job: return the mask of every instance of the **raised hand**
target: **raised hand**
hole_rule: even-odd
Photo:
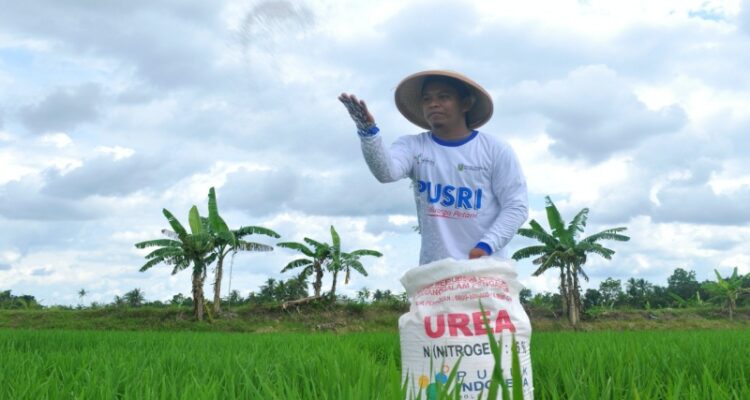
[[[368,110],[366,104],[363,100],[359,100],[353,95],[345,93],[342,93],[338,98],[346,107],[351,117],[354,121],[359,132],[360,131],[367,131],[368,128],[375,124],[374,118]]]

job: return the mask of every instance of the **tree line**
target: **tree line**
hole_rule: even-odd
[[[79,303],[75,306],[52,305],[46,307],[39,303],[33,295],[13,295],[11,290],[0,291],[0,309],[40,309],[44,308],[67,309],[135,308],[148,307],[152,308],[185,307],[193,308],[194,304],[193,298],[180,293],[173,295],[171,299],[165,301],[159,300],[148,300],[144,291],[139,288],[135,288],[123,294],[114,296],[113,300],[108,303],[95,301],[87,304],[84,297],[89,294],[84,288],[79,291]],[[245,297],[237,290],[232,290],[229,294],[222,298],[222,303],[231,307],[244,306],[276,306],[288,301],[310,297],[309,288],[309,282],[300,280],[297,276],[286,280],[269,278],[255,291],[251,291]],[[347,305],[353,304],[362,305],[371,304],[392,306],[401,309],[408,307],[408,299],[405,292],[394,293],[390,290],[370,289],[363,287],[352,297],[345,295],[337,294],[335,299],[336,303]],[[205,304],[212,305],[210,301]]]
[[[582,303],[584,313],[592,314],[606,310],[645,310],[671,308],[722,307],[732,319],[737,307],[750,306],[750,296],[742,295],[750,292],[750,274],[738,275],[736,267],[732,275],[725,277],[718,275],[716,281],[706,280],[699,282],[696,278],[695,271],[688,271],[682,268],[676,268],[667,280],[667,286],[658,285],[641,278],[630,278],[624,281],[610,277],[600,282],[597,288],[587,288],[583,294]],[[563,303],[560,294],[546,292],[533,294],[529,289],[524,289],[521,294],[521,300],[524,305],[538,309],[561,312]]]
[[[737,307],[750,307],[750,274],[740,275],[735,267],[731,275],[724,277],[717,274],[715,280],[698,281],[695,271],[677,267],[667,279],[667,285],[659,285],[642,278],[617,279],[609,277],[599,283],[597,287],[586,289],[582,295],[583,314],[609,310],[644,310],[673,308],[720,307],[733,315]],[[233,290],[221,299],[223,304],[232,306],[277,305],[288,301],[310,297],[310,282],[298,275],[285,280],[269,278],[255,291],[251,291],[244,296],[237,290]],[[178,293],[166,301],[146,299],[145,292],[139,288],[135,288],[121,295],[116,295],[110,303],[93,302],[86,306],[84,300],[89,293],[82,289],[78,292],[79,300],[78,308],[194,307],[193,297]],[[406,307],[409,302],[405,292],[395,293],[388,290],[362,288],[354,296],[336,295],[338,303],[383,304]],[[551,311],[556,315],[562,311],[562,299],[560,293],[541,292],[535,293],[528,289],[523,289],[520,294],[521,303],[528,308]],[[13,295],[10,290],[0,291],[0,309],[26,309],[43,308],[32,295]],[[730,301],[732,292],[736,293],[734,304]]]

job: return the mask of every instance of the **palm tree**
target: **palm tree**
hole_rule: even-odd
[[[308,288],[308,284],[305,277],[296,276],[298,277],[289,278],[286,282],[286,296],[284,300],[292,300],[305,298],[309,297]]]
[[[82,308],[83,304],[83,299],[87,294],[87,292],[83,288],[78,292],[79,300],[79,304]]]
[[[277,286],[277,281],[272,278],[268,278],[265,284],[260,287],[260,291],[259,296],[264,302],[270,302],[276,299]]]
[[[357,298],[360,302],[365,303],[367,303],[370,298],[372,293],[370,291],[367,287],[362,287],[357,293]]]
[[[306,280],[310,275],[315,274],[315,279],[313,283],[314,297],[320,297],[321,287],[322,289],[323,268],[331,254],[330,249],[330,245],[305,237],[304,240],[307,244],[296,242],[285,242],[277,243],[278,247],[288,248],[302,253],[307,258],[300,258],[292,261],[285,266],[281,271],[283,273],[296,268],[303,268],[299,275],[299,279]]]
[[[185,296],[181,293],[177,293],[179,294],[174,295],[170,301],[170,304],[176,307],[181,307],[179,306],[185,305],[184,304],[186,300]]]
[[[213,238],[203,226],[197,207],[194,204],[189,213],[189,225],[192,233],[188,233],[181,223],[167,209],[163,209],[163,213],[174,231],[165,229],[161,231],[169,239],[158,239],[136,243],[135,247],[140,248],[159,247],[144,257],[148,260],[140,269],[141,273],[158,264],[163,263],[173,266],[172,275],[192,265],[192,289],[194,314],[197,320],[202,321],[204,309],[203,285],[205,280],[207,267],[215,260],[216,254],[212,252],[213,246]]]
[[[717,282],[709,282],[703,286],[708,292],[715,296],[714,298],[718,298],[723,300],[729,312],[730,320],[733,320],[733,315],[736,308],[736,303],[739,297],[745,293],[750,293],[750,288],[743,288],[743,277],[738,275],[738,270],[735,266],[732,276],[726,279],[722,278],[719,272],[715,268],[715,273],[717,278]]]
[[[240,251],[260,251],[267,252],[273,250],[273,246],[241,240],[246,236],[253,234],[261,234],[276,238],[281,236],[272,230],[266,228],[254,226],[244,226],[236,230],[230,230],[219,214],[215,190],[212,186],[209,191],[208,199],[208,219],[204,221],[208,231],[213,238],[214,246],[213,250],[216,255],[217,263],[215,269],[214,289],[213,314],[216,315],[221,311],[221,284],[222,280],[224,259],[228,254]]]
[[[382,253],[374,250],[364,249],[356,250],[352,252],[348,253],[341,251],[341,242],[340,237],[333,226],[331,226],[332,245],[329,247],[330,257],[326,268],[333,273],[330,295],[332,299],[335,299],[336,286],[337,282],[337,276],[339,272],[345,272],[345,284],[348,284],[352,268],[353,269],[366,277],[367,273],[359,259],[360,257],[368,255],[370,256],[381,257]]]
[[[125,299],[122,297],[116,294],[113,300],[113,305],[117,307],[124,307],[126,304]]]
[[[390,290],[386,290],[382,291],[380,289],[376,289],[375,292],[373,292],[372,296],[373,302],[378,302],[389,301],[395,299],[395,297],[391,291]]]
[[[644,279],[642,278],[637,279],[631,278],[627,281],[626,292],[632,306],[641,308],[645,308],[649,296],[653,291],[653,285]]]
[[[123,297],[124,301],[131,307],[139,307],[145,302],[145,297],[143,291],[138,288],[136,288],[124,294]]]
[[[588,217],[589,209],[585,207],[576,215],[567,227],[558,210],[548,195],[545,208],[549,225],[552,231],[550,235],[536,220],[529,221],[530,228],[522,228],[517,231],[520,235],[540,241],[541,245],[530,246],[519,250],[513,254],[512,259],[517,260],[536,256],[532,263],[540,267],[532,274],[537,277],[551,268],[558,268],[560,272],[560,292],[563,303],[563,313],[567,315],[570,322],[575,328],[579,323],[581,306],[579,276],[589,280],[582,267],[586,262],[589,253],[597,254],[609,260],[615,252],[596,242],[603,240],[628,241],[630,237],[620,234],[628,228],[622,227],[607,229],[576,242],[577,235],[583,232]]]

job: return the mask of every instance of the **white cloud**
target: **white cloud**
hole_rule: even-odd
[[[541,293],[545,292],[554,293],[559,293],[559,276],[551,273],[547,273],[539,276],[530,276],[519,279],[523,286],[535,293]]]
[[[692,175],[691,171],[687,170],[677,170],[675,171],[671,171],[665,176],[661,176],[656,178],[656,182],[652,185],[649,191],[649,200],[657,206],[661,206],[658,195],[660,190],[672,182],[687,181],[691,179]]]
[[[527,178],[529,191],[541,195],[552,195],[553,201],[557,194],[565,194],[570,193],[570,202],[583,205],[597,201],[604,193],[618,190],[624,182],[631,178],[631,167],[633,160],[628,157],[611,157],[593,166],[583,161],[571,161],[557,157],[551,152],[550,147],[554,142],[545,133],[525,139],[515,139],[510,141],[516,151]]]
[[[397,226],[410,225],[414,226],[417,222],[416,216],[406,215],[388,215],[388,222]]]
[[[745,173],[729,172],[727,167],[719,173],[713,173],[710,180],[708,183],[711,187],[714,193],[718,195],[724,194],[731,195],[736,192],[750,188],[750,175]]]
[[[135,150],[131,148],[124,147],[118,146],[111,147],[105,146],[99,146],[94,149],[95,152],[103,154],[107,154],[112,155],[113,159],[116,161],[123,159],[128,158],[135,154]]]
[[[35,169],[24,165],[19,159],[20,154],[10,151],[0,149],[0,185],[9,182],[9,181],[21,179],[23,176],[34,173]]]
[[[720,267],[716,267],[723,276],[731,275],[732,271],[736,266],[738,269],[738,274],[742,274],[742,275],[750,273],[750,255],[744,254],[736,254],[728,257],[724,259],[719,262]]]
[[[611,69],[603,65],[593,65],[575,69],[564,79],[541,83],[534,81],[524,81],[499,96],[499,102],[506,105],[501,112],[506,114],[525,113],[540,115],[546,122],[545,132],[553,139],[550,148],[554,154],[569,158],[575,158],[599,162],[610,156],[632,148],[651,136],[677,131],[682,127],[685,121],[684,112],[680,106],[674,104],[655,110],[650,110],[638,100],[629,85]]]
[[[51,133],[43,135],[40,139],[40,143],[46,145],[50,145],[59,148],[64,148],[71,145],[73,142],[71,138],[67,134],[63,132],[59,132],[55,133]]]
[[[0,253],[0,261],[8,263],[12,263],[15,262],[21,258],[21,254],[14,250],[5,250],[1,252]]]

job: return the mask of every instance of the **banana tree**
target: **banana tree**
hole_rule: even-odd
[[[140,269],[142,273],[154,266],[162,263],[173,266],[172,275],[192,265],[192,288],[194,312],[196,319],[200,321],[203,319],[204,303],[203,285],[205,280],[207,266],[215,260],[216,256],[212,251],[214,245],[212,237],[203,226],[197,207],[193,206],[189,213],[189,220],[190,234],[183,226],[166,208],[163,212],[173,230],[163,229],[162,233],[168,238],[152,240],[136,243],[135,247],[141,249],[153,247],[158,247],[145,257],[147,261]]]
[[[603,240],[628,241],[630,237],[620,234],[628,228],[622,227],[607,229],[578,241],[577,236],[584,231],[589,212],[589,208],[582,209],[573,219],[567,227],[561,215],[549,196],[547,196],[545,210],[551,233],[548,233],[535,219],[529,222],[530,228],[522,228],[517,232],[522,236],[538,240],[543,244],[522,248],[512,255],[513,260],[535,257],[532,264],[540,266],[532,275],[537,276],[552,268],[559,269],[560,279],[560,292],[563,303],[563,312],[575,328],[579,324],[581,306],[579,276],[588,281],[588,277],[582,267],[586,263],[589,253],[597,254],[609,260],[615,252],[596,242]]]
[[[316,297],[320,297],[322,288],[322,280],[325,269],[332,274],[332,285],[329,293],[331,297],[335,298],[338,275],[342,270],[345,274],[345,284],[349,281],[352,269],[366,276],[368,275],[359,258],[363,256],[372,256],[381,257],[381,253],[374,250],[363,249],[354,251],[349,253],[341,251],[341,239],[335,228],[331,225],[331,243],[323,243],[306,237],[304,240],[307,244],[296,242],[286,242],[278,243],[277,246],[296,250],[304,254],[307,258],[296,259],[289,263],[282,269],[281,273],[297,268],[303,268],[298,278],[305,279],[315,273],[313,287]]]
[[[299,279],[305,280],[310,276],[314,274],[316,279],[313,281],[314,297],[320,297],[324,272],[324,265],[331,255],[330,249],[330,245],[305,237],[304,243],[296,242],[285,242],[277,243],[277,247],[287,248],[301,253],[306,257],[294,260],[287,264],[281,271],[283,273],[298,268],[302,269],[299,275]]]
[[[743,277],[739,275],[737,267],[735,267],[731,276],[725,279],[720,274],[715,268],[715,271],[717,282],[709,282],[703,286],[710,294],[714,295],[714,299],[719,299],[724,301],[729,313],[730,320],[733,320],[733,316],[736,309],[736,303],[740,296],[746,293],[750,293],[750,288],[743,288]]]
[[[339,235],[332,225],[330,229],[332,238],[332,244],[329,249],[331,254],[326,268],[333,274],[330,295],[332,299],[335,299],[338,272],[345,272],[345,284],[348,284],[350,277],[351,269],[367,277],[367,273],[359,259],[361,256],[370,256],[381,257],[382,253],[374,250],[364,249],[357,250],[350,252],[341,252],[341,240]]]
[[[221,287],[223,272],[223,266],[225,258],[228,254],[240,251],[261,252],[269,252],[273,250],[272,246],[243,240],[244,237],[253,234],[260,234],[279,239],[280,235],[272,230],[266,228],[255,226],[244,226],[235,230],[230,230],[228,226],[219,213],[215,189],[211,186],[208,196],[208,217],[204,222],[209,232],[213,239],[214,246],[213,250],[216,256],[216,265],[214,271],[214,288],[213,313],[218,314],[221,310]]]
[[[345,277],[344,284],[348,284],[350,280],[351,270],[353,270],[364,276],[368,276],[367,272],[364,268],[359,258],[363,256],[370,256],[381,257],[384,255],[376,250],[361,249],[346,253],[342,253],[341,258],[342,269],[345,273]]]

